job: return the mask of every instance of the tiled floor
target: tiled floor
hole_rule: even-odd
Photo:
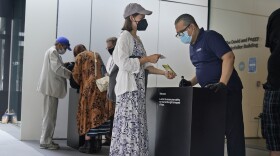
[[[263,139],[247,139],[245,140],[246,142],[246,156],[269,156],[269,152],[263,147],[265,147],[265,143]],[[224,156],[227,156],[226,145],[225,148],[225,152]]]
[[[40,149],[39,146],[39,141],[20,141],[18,140],[19,136],[19,128],[11,124],[4,125],[0,123],[0,155],[3,156],[88,156],[88,154],[84,154],[79,152],[76,150],[71,148],[66,145],[66,140],[56,140],[55,142],[60,144],[61,148],[60,150],[51,151],[51,150]],[[263,139],[246,139],[246,155],[249,156],[268,156],[268,151],[265,150],[265,143]],[[103,147],[101,152],[97,154],[90,156],[108,156],[109,154],[109,147]],[[226,151],[225,149],[225,156],[227,156]]]
[[[265,139],[257,139],[254,138],[250,139],[246,139],[245,141],[246,147],[256,149],[262,150],[266,150],[266,144]]]

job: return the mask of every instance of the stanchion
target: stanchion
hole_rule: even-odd
[[[9,123],[10,122],[14,124],[18,123],[17,122],[17,117],[16,113],[12,110],[5,110],[7,111],[3,114],[5,115],[2,115],[2,123],[5,124]]]

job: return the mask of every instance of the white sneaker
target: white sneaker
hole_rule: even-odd
[[[52,141],[52,144],[56,145],[60,145],[56,143]]]
[[[40,144],[40,148],[43,149],[56,150],[60,148],[59,145],[53,142],[50,144]]]

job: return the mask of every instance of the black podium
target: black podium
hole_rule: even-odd
[[[76,119],[78,107],[79,98],[79,94],[78,94],[76,89],[70,88],[69,91],[69,100],[68,117],[68,121],[67,138],[67,146],[77,149],[83,144],[84,140],[84,136],[80,137],[78,133],[77,121]]]
[[[225,126],[226,92],[221,92],[215,93],[207,89],[187,87],[188,88],[148,88],[146,101],[147,105],[148,126],[150,143],[150,155],[153,156],[224,156],[224,138]]]
[[[149,137],[149,144],[150,156],[224,156],[224,135],[225,127],[226,93],[222,92],[215,93],[207,89],[187,87],[188,88],[148,88],[146,94],[147,114]],[[76,118],[78,102],[78,95],[74,89],[70,89],[69,102],[67,145],[77,149],[82,142],[84,140],[78,136]]]

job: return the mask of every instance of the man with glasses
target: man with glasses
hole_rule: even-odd
[[[217,92],[222,90],[227,91],[227,99],[226,122],[226,129],[225,133],[227,140],[227,146],[228,156],[245,156],[245,149],[244,130],[242,108],[242,83],[234,67],[234,61],[235,57],[231,49],[224,39],[222,35],[214,31],[205,31],[202,27],[200,30],[195,20],[191,15],[187,14],[181,14],[175,21],[175,28],[177,33],[176,37],[177,37],[185,44],[190,44],[189,53],[190,51],[190,58],[192,63],[196,69],[196,73],[194,77],[186,84],[193,86],[199,83],[200,87],[205,87],[213,90]]]
[[[64,64],[60,55],[63,55],[67,49],[71,51],[70,45],[68,39],[64,37],[60,37],[56,39],[55,45],[46,51],[45,55],[41,74],[37,90],[44,95],[43,115],[42,128],[42,132],[40,140],[40,148],[49,149],[54,150],[59,149],[59,145],[53,142],[52,138],[54,133],[56,122],[58,102],[58,98],[62,98],[65,97],[67,90],[67,84],[66,79],[70,79],[71,71],[64,67]]]

